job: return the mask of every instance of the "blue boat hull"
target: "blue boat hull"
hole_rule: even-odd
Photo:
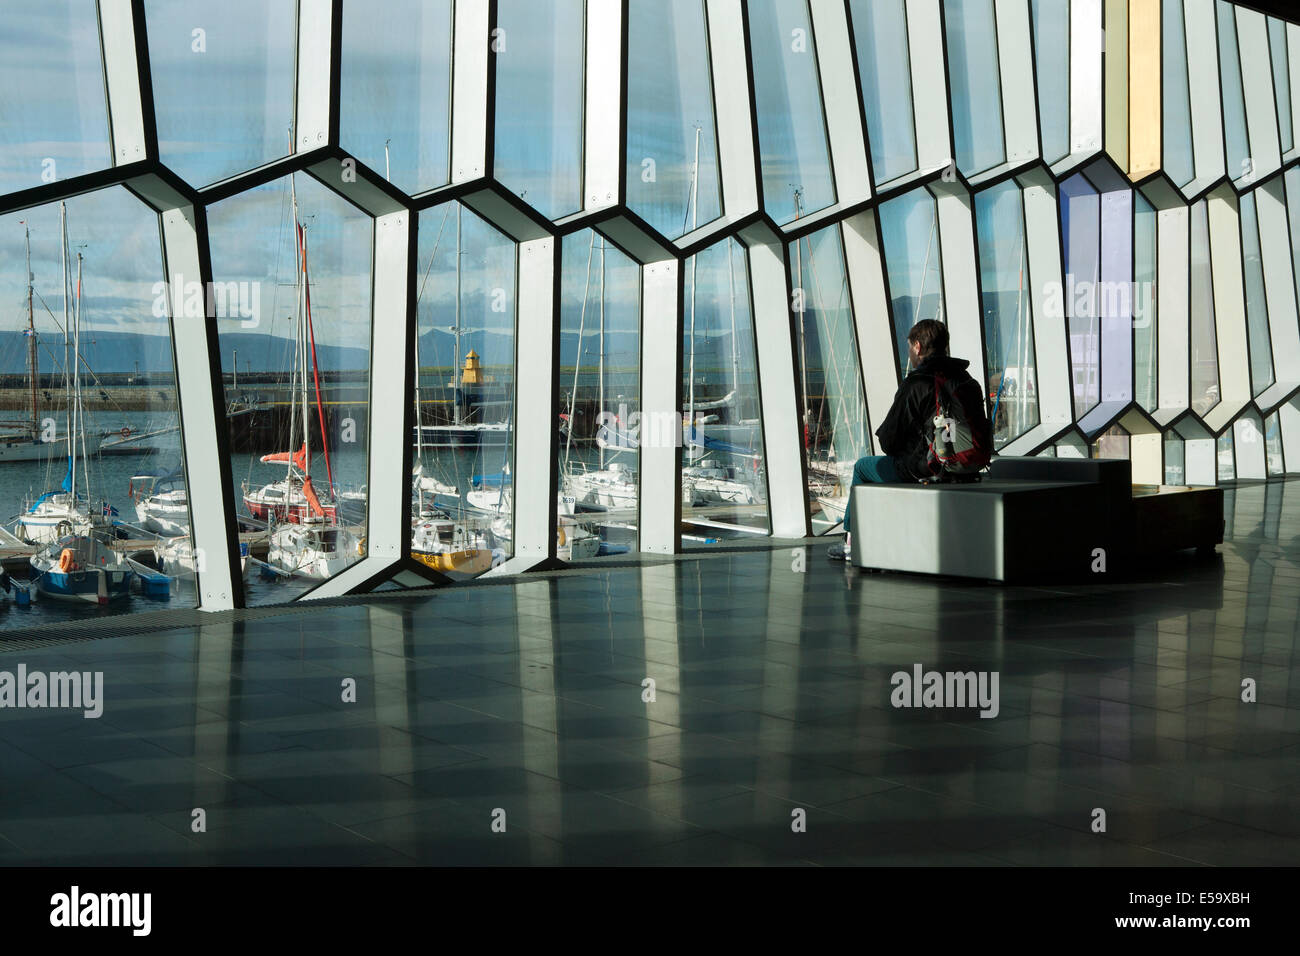
[[[67,572],[49,571],[37,577],[36,585],[42,595],[63,600],[78,600],[99,604],[105,604],[128,595],[133,572],[129,570],[89,569],[91,570]],[[102,589],[100,582],[101,575],[104,579]]]

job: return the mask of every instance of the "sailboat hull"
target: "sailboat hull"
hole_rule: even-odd
[[[10,438],[0,439],[0,462],[35,461],[44,461],[53,454],[57,457],[67,453],[54,451],[61,445],[66,445],[66,435],[47,442],[24,438],[18,439]]]

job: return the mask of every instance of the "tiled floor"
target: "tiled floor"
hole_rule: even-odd
[[[0,864],[954,864],[1294,864],[1300,861],[1300,663],[1296,647],[1300,594],[1300,483],[1272,483],[1228,491],[1228,540],[1214,564],[1177,560],[1129,581],[1100,579],[1087,586],[1018,589],[847,571],[824,560],[827,541],[813,545],[801,574],[789,549],[686,557],[674,563],[614,568],[282,616],[0,654],[0,670],[103,670],[106,705],[98,721],[60,710],[0,709]],[[999,672],[1000,714],[982,720],[974,710],[893,708],[890,675],[918,663],[928,670]],[[1245,677],[1257,681],[1257,703],[1239,700]],[[344,678],[356,680],[356,702],[343,701]],[[194,809],[206,811],[206,831],[194,832]],[[1097,809],[1105,810],[1105,833],[1092,832]]]

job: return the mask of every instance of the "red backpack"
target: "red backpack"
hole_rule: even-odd
[[[993,448],[991,424],[984,410],[982,389],[970,376],[956,383],[942,375],[935,374],[935,410],[933,420],[933,436],[928,449],[926,465],[932,475],[968,475],[976,473],[989,464]]]

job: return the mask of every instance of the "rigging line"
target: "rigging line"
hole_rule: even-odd
[[[578,385],[578,379],[582,364],[583,342],[585,323],[585,314],[590,293],[590,278],[595,246],[595,234],[594,229],[591,234],[583,300],[580,312],[580,317],[573,383],[570,398],[568,427],[566,437],[564,470],[567,475],[569,470],[571,450],[575,420],[576,393]],[[605,410],[599,409],[598,414]]]

